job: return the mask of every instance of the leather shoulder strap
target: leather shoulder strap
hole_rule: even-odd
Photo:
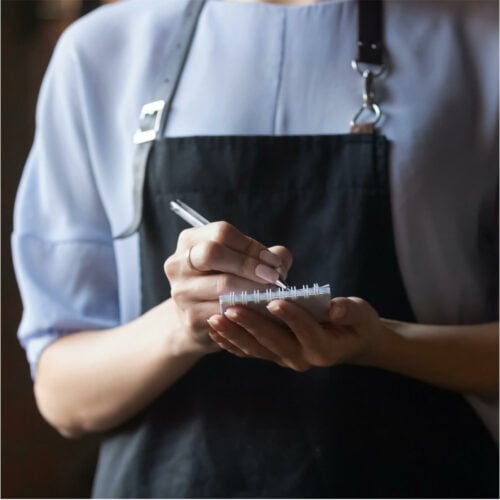
[[[139,127],[133,139],[136,145],[133,160],[133,191],[132,195],[133,209],[133,217],[128,226],[113,238],[125,238],[135,233],[138,229],[142,220],[143,187],[145,178],[146,166],[151,148],[154,141],[162,137],[167,121],[171,106],[194,36],[198,20],[206,0],[189,0],[186,8],[183,13],[173,39],[173,48],[163,65],[165,69],[164,76],[155,92],[153,100],[142,107],[139,120]]]
[[[358,41],[356,61],[360,63],[382,65],[384,54],[384,44],[383,35],[384,31],[383,20],[383,0],[358,0]]]

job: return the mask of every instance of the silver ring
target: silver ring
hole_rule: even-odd
[[[191,254],[192,248],[195,246],[191,246],[188,250],[187,252],[186,259],[188,266],[191,270],[201,273],[202,271],[194,266],[191,260]]]

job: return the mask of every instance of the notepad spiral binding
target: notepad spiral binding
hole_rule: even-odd
[[[277,299],[289,300],[296,303],[301,307],[310,312],[318,321],[323,322],[327,321],[331,297],[330,285],[324,285],[320,286],[316,283],[311,286],[305,285],[300,288],[292,287],[288,290],[280,289],[275,290],[269,289],[262,291],[256,290],[252,292],[246,291],[237,293],[233,292],[219,296],[220,309],[222,315],[228,308],[237,305],[244,305],[270,317],[270,315],[265,305],[271,301]]]

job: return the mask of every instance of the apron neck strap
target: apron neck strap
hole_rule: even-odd
[[[199,16],[207,0],[189,0],[173,37],[173,50],[166,59],[164,76],[154,94],[155,99],[143,106],[141,110],[138,129],[134,136],[135,150],[133,164],[133,216],[129,226],[113,235],[116,240],[132,236],[139,228],[142,218],[142,200],[146,163],[153,143],[163,137],[172,101],[176,91],[194,36]],[[358,22],[358,49],[357,56],[352,65],[365,79],[365,84],[369,83],[364,74],[358,67],[358,63],[381,65],[382,69],[379,74],[383,73],[384,63],[382,0],[358,0],[359,5]],[[357,122],[360,114],[367,108],[375,113],[375,120],[367,125],[374,126],[380,116],[380,111],[375,102],[365,102],[352,121],[351,126],[358,127]],[[364,93],[370,98],[370,91]]]
[[[134,144],[141,144],[162,138],[173,98],[175,94],[194,36],[199,16],[207,0],[189,0],[175,31],[172,37],[172,47],[164,63],[164,76],[155,90],[154,99],[142,107],[139,122],[139,128],[134,137]]]
[[[373,133],[382,115],[382,111],[377,102],[374,91],[374,80],[379,77],[386,71],[384,39],[383,10],[383,0],[358,0],[358,36],[356,57],[351,63],[352,67],[363,78],[364,86],[362,97],[362,105],[352,119],[350,125],[351,133]]]
[[[160,124],[160,133],[156,138],[163,137],[165,127],[173,98],[175,94],[194,36],[199,17],[207,0],[189,0],[187,7],[184,13],[182,21],[178,28],[174,50],[166,64],[165,76],[158,89],[158,97],[165,99],[165,107],[162,114]]]
[[[383,4],[382,0],[358,0],[358,36],[356,62],[359,63],[372,64],[382,66],[384,62],[383,11]]]
[[[118,231],[113,237],[117,239],[127,238],[137,232],[142,220],[143,196],[143,190],[147,160],[153,143],[164,136],[164,131],[173,98],[175,94],[194,36],[198,20],[206,0],[189,0],[172,38],[172,48],[167,58],[161,62],[165,68],[164,76],[155,90],[154,99],[142,107],[139,120],[139,127],[134,136],[135,148],[132,167],[133,171],[132,219],[126,228]]]

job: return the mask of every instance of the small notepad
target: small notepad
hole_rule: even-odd
[[[266,308],[267,303],[276,299],[282,299],[292,301],[308,311],[320,322],[324,322],[328,320],[328,315],[331,297],[330,285],[321,285],[315,284],[312,286],[305,285],[300,288],[292,287],[288,290],[281,289],[273,290],[269,289],[265,291],[242,292],[238,293],[233,292],[219,297],[220,309],[222,314],[230,307],[236,305],[243,305],[248,307],[268,316],[272,316]]]

